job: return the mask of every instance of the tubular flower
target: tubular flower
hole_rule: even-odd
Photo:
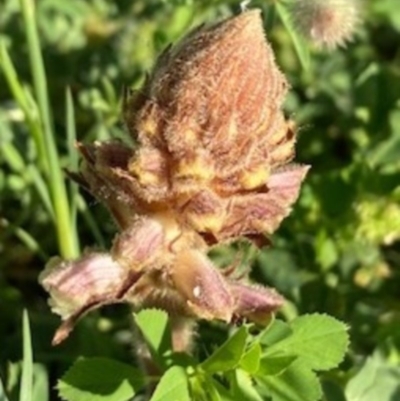
[[[128,302],[135,308],[150,307],[163,308],[174,318],[218,319],[229,322],[245,318],[263,324],[283,302],[283,298],[272,289],[252,285],[244,278],[233,278],[232,269],[218,270],[207,256],[207,251],[214,245],[245,238],[260,244],[267,242],[263,234],[272,234],[290,210],[297,197],[308,167],[290,163],[294,155],[295,133],[292,122],[286,121],[281,108],[288,85],[275,63],[272,51],[265,39],[259,10],[252,10],[208,27],[201,27],[191,32],[176,45],[168,48],[162,53],[142,89],[125,95],[124,116],[129,133],[137,144],[134,148],[117,141],[77,145],[84,161],[80,172],[69,174],[106,205],[120,229],[108,254],[90,253],[75,261],[53,260],[41,275],[41,283],[50,294],[53,311],[61,315],[64,322],[56,334],[55,344],[66,337],[79,317],[91,309],[112,302]]]

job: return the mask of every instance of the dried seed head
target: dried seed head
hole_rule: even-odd
[[[331,49],[342,46],[351,39],[358,24],[360,19],[360,7],[359,0],[296,0],[292,6],[292,15],[295,25],[301,34],[320,47],[324,47]]]

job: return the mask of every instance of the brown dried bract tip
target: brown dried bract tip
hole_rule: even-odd
[[[117,141],[78,146],[84,160],[81,173],[71,175],[106,204],[120,227],[121,233],[116,237],[111,253],[110,268],[120,275],[120,268],[131,272],[105,291],[103,299],[98,290],[103,284],[97,285],[104,263],[98,264],[96,255],[73,262],[61,263],[43,277],[42,284],[49,290],[55,304],[62,298],[63,306],[54,308],[66,321],[77,318],[77,313],[87,310],[85,302],[94,298],[101,304],[123,300],[139,307],[161,307],[175,317],[193,317],[209,319],[236,320],[243,318],[266,323],[269,315],[284,302],[275,292],[246,284],[232,275],[226,276],[216,269],[206,255],[209,246],[245,237],[259,244],[267,233],[272,235],[296,199],[308,167],[288,163],[294,158],[295,133],[293,123],[286,120],[281,108],[288,85],[275,63],[273,52],[265,39],[259,10],[246,12],[211,26],[197,28],[161,55],[142,89],[125,99],[124,114],[129,132],[138,144],[134,149]],[[97,274],[91,279],[82,276],[76,265],[83,264],[82,275],[89,270],[84,268],[89,261]],[[57,278],[67,270],[71,273],[67,286]],[[80,280],[85,287],[86,297],[77,297]]]

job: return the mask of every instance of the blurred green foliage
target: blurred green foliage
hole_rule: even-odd
[[[364,0],[362,21],[353,43],[344,48],[327,53],[293,43],[293,33],[281,22],[273,1],[263,0],[250,5],[262,7],[268,36],[276,52],[277,60],[292,86],[286,105],[287,112],[299,126],[297,161],[313,165],[293,212],[273,238],[273,246],[259,254],[243,245],[215,250],[215,260],[225,265],[239,251],[244,263],[253,263],[254,278],[277,288],[289,301],[282,315],[289,319],[308,312],[325,312],[349,323],[352,344],[351,351],[341,369],[327,375],[324,387],[326,400],[339,400],[332,393],[351,400],[370,401],[379,393],[381,401],[395,401],[400,393],[399,378],[400,364],[400,109],[400,8],[397,0]],[[73,127],[78,140],[91,141],[125,136],[120,107],[122,86],[138,87],[160,51],[193,26],[239,12],[238,2],[217,0],[37,0],[35,15],[46,73],[52,128],[61,167],[76,166],[76,155],[72,150]],[[24,307],[29,307],[35,361],[46,366],[52,384],[79,355],[105,357],[129,361],[131,336],[124,308],[108,308],[83,320],[71,339],[55,350],[49,344],[58,320],[49,311],[45,295],[37,283],[37,277],[49,255],[61,254],[46,166],[24,113],[8,85],[4,71],[5,58],[3,52],[0,63],[0,375],[15,394],[15,365],[6,364],[22,359],[20,315]],[[0,0],[0,41],[13,63],[34,125],[38,113],[26,34],[27,26],[18,0]],[[108,245],[115,228],[108,215],[96,201],[68,186],[69,201],[77,210],[77,243],[82,248]],[[212,344],[224,337],[222,328],[201,324],[199,340]],[[363,388],[369,374],[379,378],[375,388]],[[389,383],[382,392],[379,383]],[[207,354],[206,344],[200,352]]]

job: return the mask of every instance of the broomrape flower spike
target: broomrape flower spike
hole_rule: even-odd
[[[141,90],[127,95],[124,101],[124,116],[129,133],[138,145],[134,148],[117,141],[76,145],[83,158],[81,171],[69,175],[105,204],[120,228],[108,253],[89,252],[76,261],[51,260],[39,280],[49,293],[52,310],[61,316],[63,322],[52,342],[58,343],[67,337],[77,320],[88,311],[108,303],[123,302],[131,304],[135,310],[142,308],[160,308],[168,312],[172,321],[180,322],[193,319],[221,320],[227,322],[246,319],[264,325],[284,300],[275,290],[250,284],[245,276],[236,274],[234,267],[219,271],[207,256],[210,247],[244,238],[259,245],[267,243],[265,236],[273,233],[290,210],[309,167],[290,163],[294,156],[295,132],[292,122],[286,120],[281,109],[288,85],[275,63],[273,53],[264,36],[259,10],[252,10],[208,27],[201,27],[191,32],[178,43],[163,52]]]
[[[355,30],[360,21],[360,5],[359,0],[295,0],[291,6],[291,12],[294,24],[298,31],[318,47],[324,47],[330,50],[340,46],[344,46],[346,42],[351,40]]]

